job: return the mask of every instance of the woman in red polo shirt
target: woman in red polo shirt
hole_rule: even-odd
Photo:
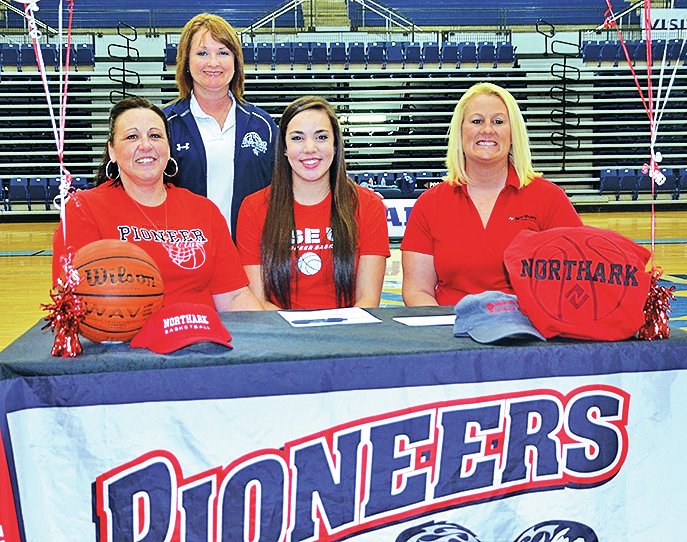
[[[581,220],[563,190],[533,170],[527,133],[523,117],[513,96],[503,88],[489,83],[479,83],[470,88],[457,104],[451,121],[447,157],[448,174],[445,181],[423,193],[414,205],[401,246],[403,271],[403,298],[407,306],[430,305],[453,305],[466,295],[492,290],[513,293],[503,261],[504,250],[522,229],[539,231],[556,227],[583,225]]]
[[[252,290],[266,309],[319,309],[352,306],[375,307],[379,305],[386,261],[390,254],[385,205],[375,193],[354,183],[346,175],[342,133],[335,113],[327,100],[314,96],[306,96],[293,101],[281,116],[272,185],[246,198],[239,211],[237,244]]]

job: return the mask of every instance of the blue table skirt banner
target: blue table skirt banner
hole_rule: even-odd
[[[0,533],[2,542],[120,542],[242,541],[249,542],[316,541],[397,542],[444,541],[511,542],[677,540],[685,526],[687,474],[681,467],[687,443],[687,339],[615,344],[566,341],[483,347],[436,329],[425,333],[444,333],[448,350],[234,363],[231,350],[205,345],[220,362],[183,365],[189,351],[169,356],[169,368],[101,371],[62,370],[62,374],[18,374],[21,365],[1,358],[14,372],[0,381]],[[239,322],[227,324],[238,339]]]

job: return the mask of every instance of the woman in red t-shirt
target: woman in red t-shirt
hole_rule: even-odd
[[[272,185],[246,198],[239,212],[237,244],[252,289],[265,308],[316,309],[352,306],[375,307],[379,305],[386,258],[390,255],[385,205],[376,194],[353,183],[346,175],[342,133],[338,120],[330,104],[320,97],[306,96],[293,101],[285,110],[281,118]]]

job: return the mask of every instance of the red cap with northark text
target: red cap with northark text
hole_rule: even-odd
[[[156,311],[129,344],[134,348],[147,348],[157,353],[164,354],[170,353],[195,343],[204,342],[211,342],[232,348],[231,342],[232,336],[223,324],[217,312],[208,305],[191,303],[176,303]]]

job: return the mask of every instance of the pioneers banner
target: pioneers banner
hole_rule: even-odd
[[[302,541],[417,542],[427,540],[458,540],[488,542],[545,540],[596,541],[673,539],[684,523],[678,508],[687,480],[680,466],[686,443],[683,419],[687,401],[687,374],[684,370],[659,372],[284,395],[35,408],[14,411],[7,414],[25,540],[31,542],[50,540],[115,542],[220,541]],[[161,372],[155,386],[175,385]]]

